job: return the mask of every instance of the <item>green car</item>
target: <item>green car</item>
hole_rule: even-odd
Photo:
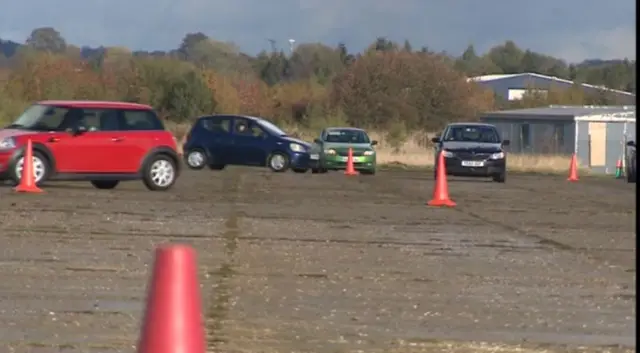
[[[376,154],[373,148],[377,143],[377,141],[372,141],[364,130],[356,128],[331,127],[323,130],[319,138],[315,139],[310,151],[311,167],[313,173],[323,173],[329,170],[342,170],[346,169],[348,156],[348,149],[352,149],[354,168],[363,174],[375,174],[376,168]]]

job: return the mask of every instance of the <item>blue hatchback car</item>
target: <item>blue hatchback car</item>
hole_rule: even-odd
[[[183,146],[184,159],[188,167],[192,169],[201,169],[206,166],[215,170],[221,170],[228,165],[235,165],[268,167],[275,172],[283,172],[291,168],[294,172],[303,173],[309,169],[310,156],[309,152],[311,144],[301,140],[290,137],[283,131],[275,125],[268,121],[257,117],[233,115],[212,115],[199,117],[193,125]]]

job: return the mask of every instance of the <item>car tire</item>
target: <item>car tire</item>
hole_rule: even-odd
[[[268,168],[275,172],[285,172],[289,167],[290,161],[288,155],[284,153],[280,152],[273,152],[269,157],[267,162]]]
[[[184,160],[187,167],[193,170],[200,170],[204,168],[207,164],[207,157],[205,151],[199,148],[188,151],[185,155]]]
[[[504,172],[502,172],[498,174],[493,175],[492,178],[494,182],[503,183],[507,182],[506,181],[506,172],[502,171]]]
[[[219,171],[225,169],[226,165],[225,164],[217,163],[216,160],[215,154],[211,153],[210,153],[208,157],[208,166],[210,170],[214,170]]]
[[[95,188],[104,190],[113,189],[119,184],[119,180],[92,180],[91,183]]]
[[[40,185],[46,181],[50,174],[51,164],[47,158],[40,152],[33,150],[34,168],[37,174],[40,169],[40,177],[36,177],[36,185],[40,186]],[[24,157],[24,150],[10,167],[10,178],[12,182],[16,185],[20,183],[21,179],[21,172],[18,171],[18,165],[23,161]]]
[[[170,189],[177,179],[177,170],[175,161],[167,155],[163,154],[156,154],[146,164],[143,169],[143,177],[142,175],[143,182],[147,188],[152,191],[164,191]]]

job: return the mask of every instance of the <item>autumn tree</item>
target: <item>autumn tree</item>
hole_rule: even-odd
[[[51,27],[42,27],[33,30],[26,41],[26,45],[34,49],[42,51],[46,51],[54,53],[62,53],[66,50],[67,46],[66,42],[58,31]]]
[[[349,118],[349,122],[357,126],[374,126],[386,129],[393,124],[401,122],[409,129],[428,131],[438,128],[447,122],[463,119],[472,119],[479,111],[492,108],[492,96],[473,84],[467,83],[466,79],[443,61],[439,55],[431,54],[417,54],[404,52],[372,52],[355,61],[345,72],[338,76],[334,82],[332,97],[335,103],[341,107]],[[474,98],[481,95],[482,99]]]

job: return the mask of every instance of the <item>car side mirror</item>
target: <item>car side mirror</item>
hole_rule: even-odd
[[[431,141],[436,144],[440,143],[441,142],[440,137],[433,137],[432,139],[431,137]]]
[[[322,142],[322,140],[318,138],[316,138],[315,140],[314,138],[314,143],[321,144]]]
[[[633,141],[628,141],[626,144],[627,146],[632,147],[636,147],[636,143]]]
[[[72,135],[77,136],[75,135],[80,135],[87,132],[88,131],[86,127],[84,126],[78,126],[76,127],[71,129],[70,132]]]
[[[510,140],[506,140],[506,139],[502,141],[502,145],[505,146],[509,146],[510,144]]]
[[[371,146],[374,146],[378,144],[378,141],[377,140],[374,140],[371,142]]]

